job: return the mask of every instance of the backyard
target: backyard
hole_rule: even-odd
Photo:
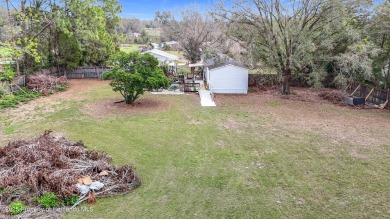
[[[0,147],[16,139],[33,137],[49,129],[72,140],[81,140],[90,148],[106,152],[112,156],[114,164],[131,164],[142,181],[142,186],[123,196],[99,199],[90,212],[74,212],[65,214],[64,218],[274,218],[381,218],[390,217],[390,173],[390,114],[388,110],[367,110],[333,105],[318,97],[316,91],[300,88],[293,88],[295,95],[287,98],[273,92],[251,93],[245,96],[235,95],[216,95],[217,108],[202,108],[196,94],[167,96],[146,94],[134,106],[112,103],[121,99],[120,94],[113,92],[107,81],[89,80],[70,80],[70,88],[64,92],[39,98],[17,108],[3,111],[0,115]]]
[[[133,44],[131,45],[122,46],[121,45],[120,50],[125,52],[127,53],[132,52],[138,52],[140,48],[140,47],[144,46],[148,46],[145,44]]]

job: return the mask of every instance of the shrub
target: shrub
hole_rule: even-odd
[[[40,96],[40,93],[36,92],[33,92],[25,88],[23,88],[23,91],[21,90],[18,91],[13,94],[4,94],[0,96],[0,109],[4,108],[15,107],[21,102],[26,103],[33,99],[34,99]]]
[[[8,207],[8,209],[12,216],[13,215],[17,215],[21,213],[26,210],[27,210],[27,206],[23,204],[20,202],[15,202],[11,203]]]
[[[128,54],[124,52],[120,52],[110,57],[110,64],[113,68],[110,70],[105,72],[103,76],[105,80],[109,79],[111,80],[110,84],[115,92],[120,92],[124,98],[126,104],[131,104],[144,93],[144,90],[151,90],[163,88],[167,88],[169,81],[162,71],[159,66],[159,62],[156,58],[149,54],[141,54],[137,52],[130,53]]]
[[[59,207],[59,199],[57,195],[55,193],[51,192],[44,192],[43,196],[37,197],[36,200],[42,208],[50,208]]]
[[[67,84],[61,85],[62,84],[58,84],[54,86],[55,91],[57,92],[61,92],[66,90],[69,86]]]
[[[3,67],[4,71],[1,75],[0,73],[0,81],[12,81],[16,75],[15,71],[13,70],[11,66],[6,65],[6,66]]]
[[[70,206],[74,205],[78,200],[80,198],[76,195],[72,195],[74,196],[63,198],[65,199],[61,202],[66,206]]]

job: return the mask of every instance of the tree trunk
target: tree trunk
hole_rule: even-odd
[[[385,84],[384,88],[385,90],[389,89],[390,75],[390,61],[387,67],[387,73],[388,74],[384,73],[384,86]]]
[[[282,78],[283,82],[282,80],[282,94],[285,95],[289,95],[290,93],[290,89],[291,73],[291,69],[288,69],[284,70]]]
[[[16,59],[15,64],[16,62],[16,70],[17,76],[20,76],[20,68],[19,59]]]

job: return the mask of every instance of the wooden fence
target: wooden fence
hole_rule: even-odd
[[[80,67],[76,69],[72,70],[64,70],[53,67],[54,68],[42,69],[34,73],[37,74],[48,74],[59,77],[60,76],[64,76],[69,79],[74,79],[93,78],[97,78],[102,79],[102,74],[106,71],[110,69],[106,67]]]
[[[6,82],[0,82],[0,86],[4,89],[1,89],[1,90],[5,89],[7,92],[14,92],[18,91],[20,87],[25,87],[26,83],[26,77],[24,76],[19,76],[14,79],[12,83]]]
[[[80,67],[74,70],[61,70],[55,67],[52,68],[42,69],[34,73],[35,74],[44,74],[51,75],[59,77],[60,76],[64,76],[69,79],[95,78],[102,79],[102,74],[106,71],[110,69],[106,67]],[[15,92],[20,89],[18,88],[21,87],[25,87],[27,82],[26,77],[27,76],[18,76],[20,77],[16,77],[12,83],[6,82],[0,82],[0,86],[6,90],[8,92]],[[0,88],[2,91],[3,89]]]
[[[184,92],[196,92],[200,90],[200,83],[184,83]]]
[[[356,82],[347,87],[346,91],[351,94],[351,96],[361,97],[365,97],[366,102],[374,104],[379,106],[382,105],[387,104],[383,107],[389,109],[390,109],[390,91],[388,90],[384,90],[378,89],[372,86],[364,85],[362,85]]]
[[[105,71],[109,70],[109,68],[105,67],[82,67],[75,69],[76,70],[65,71],[63,75],[67,77],[65,78],[72,79],[76,79],[93,78],[97,78],[102,79],[102,76]]]

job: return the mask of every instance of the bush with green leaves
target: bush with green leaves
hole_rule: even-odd
[[[38,92],[34,92],[26,88],[22,88],[22,90],[20,90],[12,94],[13,93],[4,94],[6,93],[0,94],[0,109],[6,108],[15,107],[21,102],[26,103],[33,99],[37,98],[38,97],[42,95]]]
[[[67,206],[71,206],[73,205],[78,201],[79,197],[76,195],[72,195],[74,196],[64,198],[62,201],[63,205]]]
[[[69,86],[66,84],[62,85],[58,84],[54,86],[55,91],[57,92],[61,92],[67,90]]]
[[[12,214],[10,215],[16,215],[20,214],[26,210],[27,210],[27,206],[20,202],[15,202],[11,203],[8,207],[8,211]]]
[[[45,208],[52,208],[59,207],[59,199],[57,195],[55,193],[51,192],[43,192],[45,193],[41,196],[36,198],[36,200],[40,206],[40,207]]]
[[[144,90],[150,90],[163,88],[167,88],[169,84],[169,81],[159,66],[159,62],[156,58],[149,54],[141,54],[137,52],[128,53],[120,52],[110,57],[109,64],[112,68],[103,74],[103,79],[107,80],[111,80],[110,84],[115,92],[120,92],[124,98],[126,104],[131,104],[141,96],[144,92]]]
[[[7,65],[6,64],[3,68],[3,73],[0,74],[0,81],[12,81],[16,75],[15,71],[14,70],[11,66]]]

